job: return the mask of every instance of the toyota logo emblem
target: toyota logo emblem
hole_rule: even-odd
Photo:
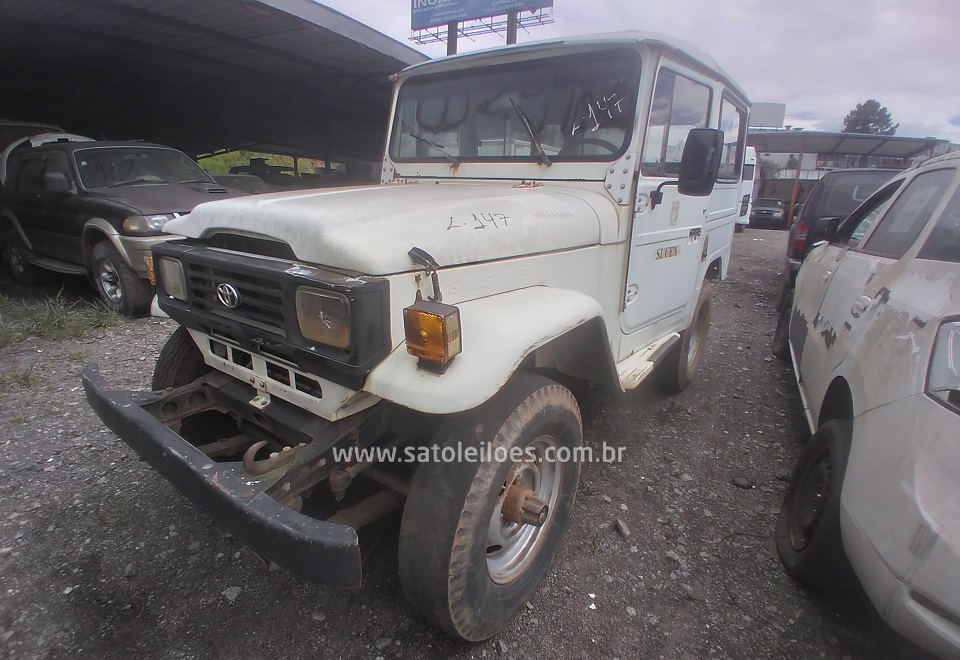
[[[237,289],[231,284],[224,283],[219,285],[218,284],[216,291],[219,302],[227,308],[234,309],[238,307],[240,303],[240,295]]]

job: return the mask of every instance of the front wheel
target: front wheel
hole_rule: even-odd
[[[123,259],[117,250],[108,241],[102,241],[94,246],[91,256],[93,278],[100,297],[108,308],[125,315],[132,316],[144,313],[148,308],[151,298],[150,288]]]
[[[788,574],[801,583],[818,590],[828,590],[842,584],[852,572],[843,548],[840,523],[841,495],[850,448],[852,425],[848,420],[832,420],[822,425],[803,448],[787,489],[776,525],[776,541],[778,553]]]
[[[402,520],[399,545],[399,573],[404,592],[414,608],[445,632],[468,641],[481,641],[495,635],[530,598],[547,571],[569,519],[579,479],[578,449],[582,443],[581,415],[575,399],[568,389],[539,375],[518,373],[491,402],[450,419],[437,431],[434,460],[420,464],[411,485]]]
[[[670,393],[677,393],[687,388],[693,380],[704,357],[712,314],[712,283],[708,280],[704,280],[701,289],[692,323],[688,328],[681,332],[680,339],[656,365],[654,375],[661,388]]]

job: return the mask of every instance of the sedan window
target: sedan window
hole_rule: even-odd
[[[863,246],[864,251],[897,259],[901,257],[913,244],[942,200],[946,189],[952,181],[956,172],[953,168],[924,173],[914,178],[895,201],[867,239]]]
[[[919,253],[917,258],[960,263],[960,189],[957,189]]]

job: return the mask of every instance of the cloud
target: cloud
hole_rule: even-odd
[[[898,135],[937,136],[960,142],[960,66],[960,39],[956,39],[955,28],[960,22],[960,3],[953,0],[872,0],[866,9],[862,3],[808,0],[801,5],[760,0],[686,0],[682,2],[619,0],[583,2],[556,0],[552,15],[556,23],[518,35],[521,42],[580,34],[638,29],[656,30],[690,43],[714,57],[745,90],[752,100],[787,103],[787,115],[799,125],[831,130],[840,128],[844,116],[858,103],[876,97],[901,125]],[[410,3],[397,0],[323,0],[329,6],[399,40],[409,43]],[[503,35],[460,40],[460,52],[502,45]],[[445,55],[444,44],[416,48],[433,57]]]

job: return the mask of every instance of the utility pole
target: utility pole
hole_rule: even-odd
[[[518,19],[518,11],[513,11],[507,13],[507,20],[506,43],[508,45],[517,44]]]
[[[453,21],[447,24],[447,56],[449,56],[457,54],[457,45],[458,21]]]

